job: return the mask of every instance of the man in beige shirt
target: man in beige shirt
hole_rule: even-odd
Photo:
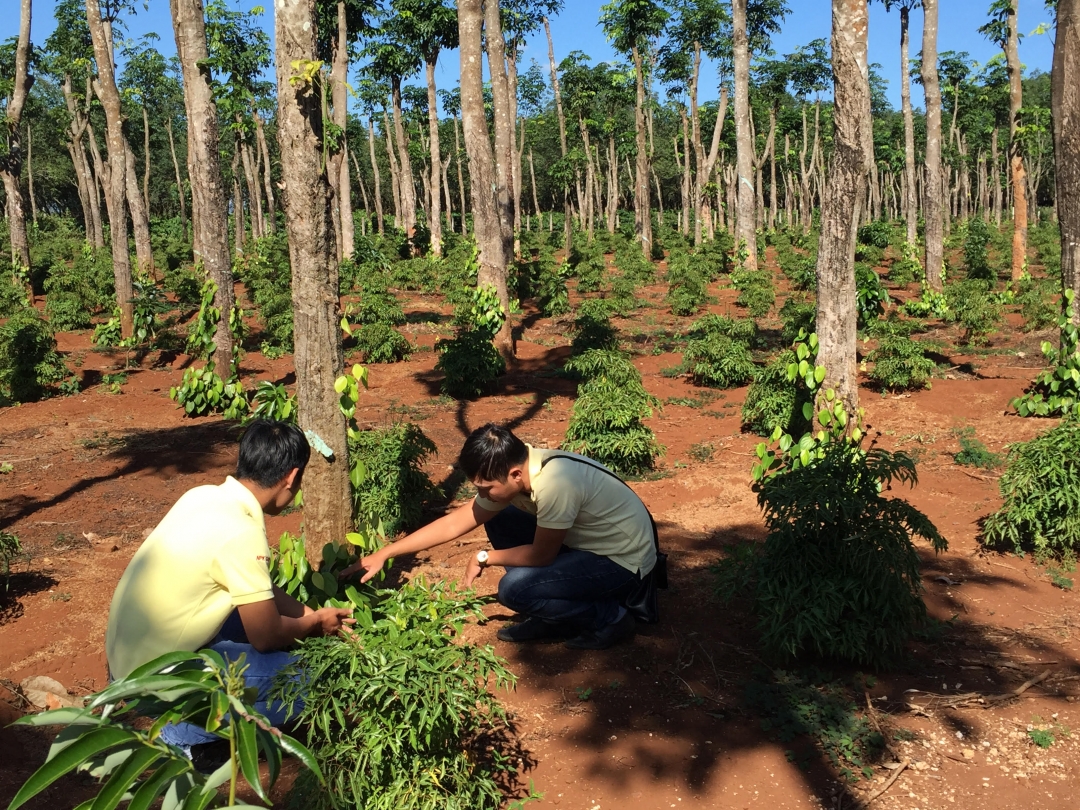
[[[498,601],[524,615],[526,620],[500,629],[498,638],[511,643],[567,637],[566,646],[581,649],[604,649],[634,636],[637,624],[623,603],[657,564],[656,545],[651,518],[643,503],[623,481],[597,462],[567,451],[532,448],[504,427],[489,423],[473,432],[466,441],[459,459],[460,466],[479,493],[467,504],[402,539],[362,559],[342,575],[362,570],[364,582],[376,574],[389,558],[426,549],[462,536],[484,524],[492,547],[471,558],[463,583],[468,586],[490,566],[501,566],[507,570],[499,584]]]

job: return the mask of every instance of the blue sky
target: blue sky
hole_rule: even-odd
[[[563,13],[552,20],[552,31],[557,61],[573,50],[582,50],[598,61],[617,59],[597,23],[602,0],[567,0]],[[989,0],[940,0],[939,50],[967,51],[974,60],[983,64],[998,51],[976,31],[985,21]],[[871,62],[880,63],[882,76],[888,81],[888,96],[894,107],[899,107],[899,12],[886,13],[882,4],[872,1],[869,50]],[[815,38],[830,37],[830,0],[788,0],[791,10],[772,46],[778,54],[788,53]],[[147,0],[148,8],[136,1],[137,14],[127,22],[129,36],[138,37],[151,30],[160,36],[159,49],[168,56],[175,52],[168,0]],[[1020,46],[1021,58],[1028,70],[1050,71],[1053,47],[1049,34],[1025,36]],[[1026,35],[1051,19],[1042,0],[1019,0],[1020,30]],[[51,11],[54,0],[35,0],[32,39],[42,44],[56,26]],[[456,51],[441,57],[436,79],[440,87],[449,88],[456,84],[459,65]],[[527,44],[522,62],[523,71],[534,58],[547,69],[547,47],[542,31]],[[17,34],[18,26],[17,12],[0,16],[0,41]],[[911,14],[912,57],[919,51],[923,17],[919,9]],[[717,92],[711,72],[701,80],[702,101],[716,97]],[[265,27],[273,36],[272,0],[266,1]],[[914,86],[913,104],[922,106],[921,88]],[[232,2],[236,9],[252,9],[256,2]],[[15,12],[15,0],[8,0],[9,12]],[[423,83],[419,75],[414,83]]]

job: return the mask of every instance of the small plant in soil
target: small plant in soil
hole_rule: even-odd
[[[990,266],[987,249],[990,242],[991,232],[990,226],[979,217],[974,217],[967,222],[967,232],[963,246],[964,262],[968,279],[995,280],[996,274]]]
[[[722,389],[734,387],[747,383],[753,377],[755,365],[746,345],[727,336],[716,332],[709,332],[701,337],[691,339],[683,355],[683,367],[694,384]]]
[[[575,356],[592,349],[616,349],[618,345],[618,332],[610,321],[610,308],[608,302],[602,299],[587,299],[582,301],[574,322],[571,350]]]
[[[288,393],[286,387],[282,384],[276,384],[268,380],[264,380],[257,385],[252,395],[250,419],[264,419],[274,421],[282,421],[295,424],[298,418],[296,397]]]
[[[400,422],[387,427],[361,431],[349,440],[351,463],[361,462],[366,472],[363,480],[353,491],[355,510],[362,525],[373,525],[381,517],[384,532],[391,537],[403,530],[410,530],[419,526],[424,503],[441,494],[423,468],[424,463],[437,452],[436,446],[420,427],[410,422]]]
[[[22,555],[22,547],[18,536],[12,533],[4,531],[0,531],[0,572],[2,572],[4,583],[4,592],[7,593],[9,586],[11,564]]]
[[[930,317],[942,319],[949,317],[951,313],[945,293],[936,292],[923,282],[921,298],[906,302],[900,307],[906,315],[919,318],[926,318]]]
[[[459,324],[458,333],[453,339],[438,341],[436,348],[440,355],[435,367],[445,375],[442,384],[444,393],[457,398],[475,397],[487,391],[505,371],[505,361],[491,342],[506,317],[494,287],[487,286],[472,289],[470,302],[457,306],[454,320]]]
[[[689,457],[695,461],[702,463],[711,460],[715,453],[716,448],[714,444],[709,441],[704,443],[697,443],[691,446],[688,452]]]
[[[1077,554],[1080,550],[1080,522],[1075,518],[1080,512],[1080,422],[1074,416],[1065,419],[1055,428],[1029,441],[1012,445],[1007,454],[1004,471],[998,483],[1003,506],[985,520],[982,540],[988,547],[1020,553],[1031,549],[1039,556],[1060,558],[1067,553]]]
[[[1000,467],[1002,463],[1002,459],[1000,455],[989,450],[983,442],[976,438],[974,426],[967,426],[962,428],[957,428],[952,431],[960,446],[961,450],[954,455],[954,459],[957,464],[990,470]]]
[[[936,368],[935,363],[925,356],[922,346],[908,337],[894,334],[883,337],[879,342],[878,347],[867,356],[867,362],[875,364],[869,375],[882,390],[891,391],[930,387],[930,379]]]
[[[0,328],[0,402],[34,402],[52,394],[53,386],[69,375],[62,356],[56,350],[56,343],[52,327],[33,307],[27,307],[13,314]]]
[[[890,301],[888,294],[881,282],[880,278],[874,269],[868,265],[858,262],[855,266],[856,284],[856,307],[858,327],[863,328],[883,314]]]
[[[951,319],[957,322],[964,330],[961,340],[965,345],[972,346],[986,345],[990,335],[1000,326],[1002,319],[1002,308],[1000,302],[990,293],[990,282],[974,279],[954,283],[946,287],[945,292]]]
[[[899,286],[905,286],[919,279],[922,275],[922,268],[919,258],[919,251],[917,246],[905,242],[900,247],[900,257],[890,265],[887,277],[890,283]]]
[[[778,312],[783,324],[781,335],[784,341],[789,344],[795,341],[801,333],[809,334],[816,329],[816,304],[812,301],[790,296]]]
[[[1080,331],[1072,322],[1074,310],[1073,291],[1067,288],[1064,293],[1064,312],[1058,317],[1061,345],[1057,350],[1048,340],[1041,343],[1041,349],[1050,368],[1040,373],[1025,393],[1010,403],[1021,416],[1070,416],[1080,412]]]
[[[596,243],[587,243],[583,234],[576,240],[571,250],[569,264],[578,279],[577,288],[579,292],[597,292],[600,288],[606,267],[603,253]]]

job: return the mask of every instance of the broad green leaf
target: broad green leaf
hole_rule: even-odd
[[[261,783],[258,764],[258,748],[256,734],[256,727],[253,721],[242,719],[234,714],[233,719],[233,726],[237,741],[237,754],[244,777],[255,792],[261,799],[268,802],[269,800]]]
[[[148,746],[144,746],[132,753],[122,767],[116,770],[93,802],[90,810],[113,810],[117,807],[129,790],[137,786],[138,778],[158,760],[164,755],[161,750]]]
[[[282,734],[279,739],[279,743],[284,751],[291,756],[296,758],[317,777],[320,783],[325,785],[325,781],[317,762],[310,750],[302,744],[288,735]]]
[[[115,727],[105,727],[92,729],[80,739],[67,747],[55,757],[44,764],[26,781],[9,806],[7,810],[16,810],[21,806],[61,777],[99,753],[133,739],[134,733],[126,729]]]

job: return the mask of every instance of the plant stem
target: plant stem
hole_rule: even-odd
[[[230,730],[230,735],[229,739],[230,745],[230,762],[231,770],[229,800],[228,806],[235,806],[236,800],[236,790],[238,774],[238,761],[236,747],[236,738],[235,734],[236,728],[235,723]]]

